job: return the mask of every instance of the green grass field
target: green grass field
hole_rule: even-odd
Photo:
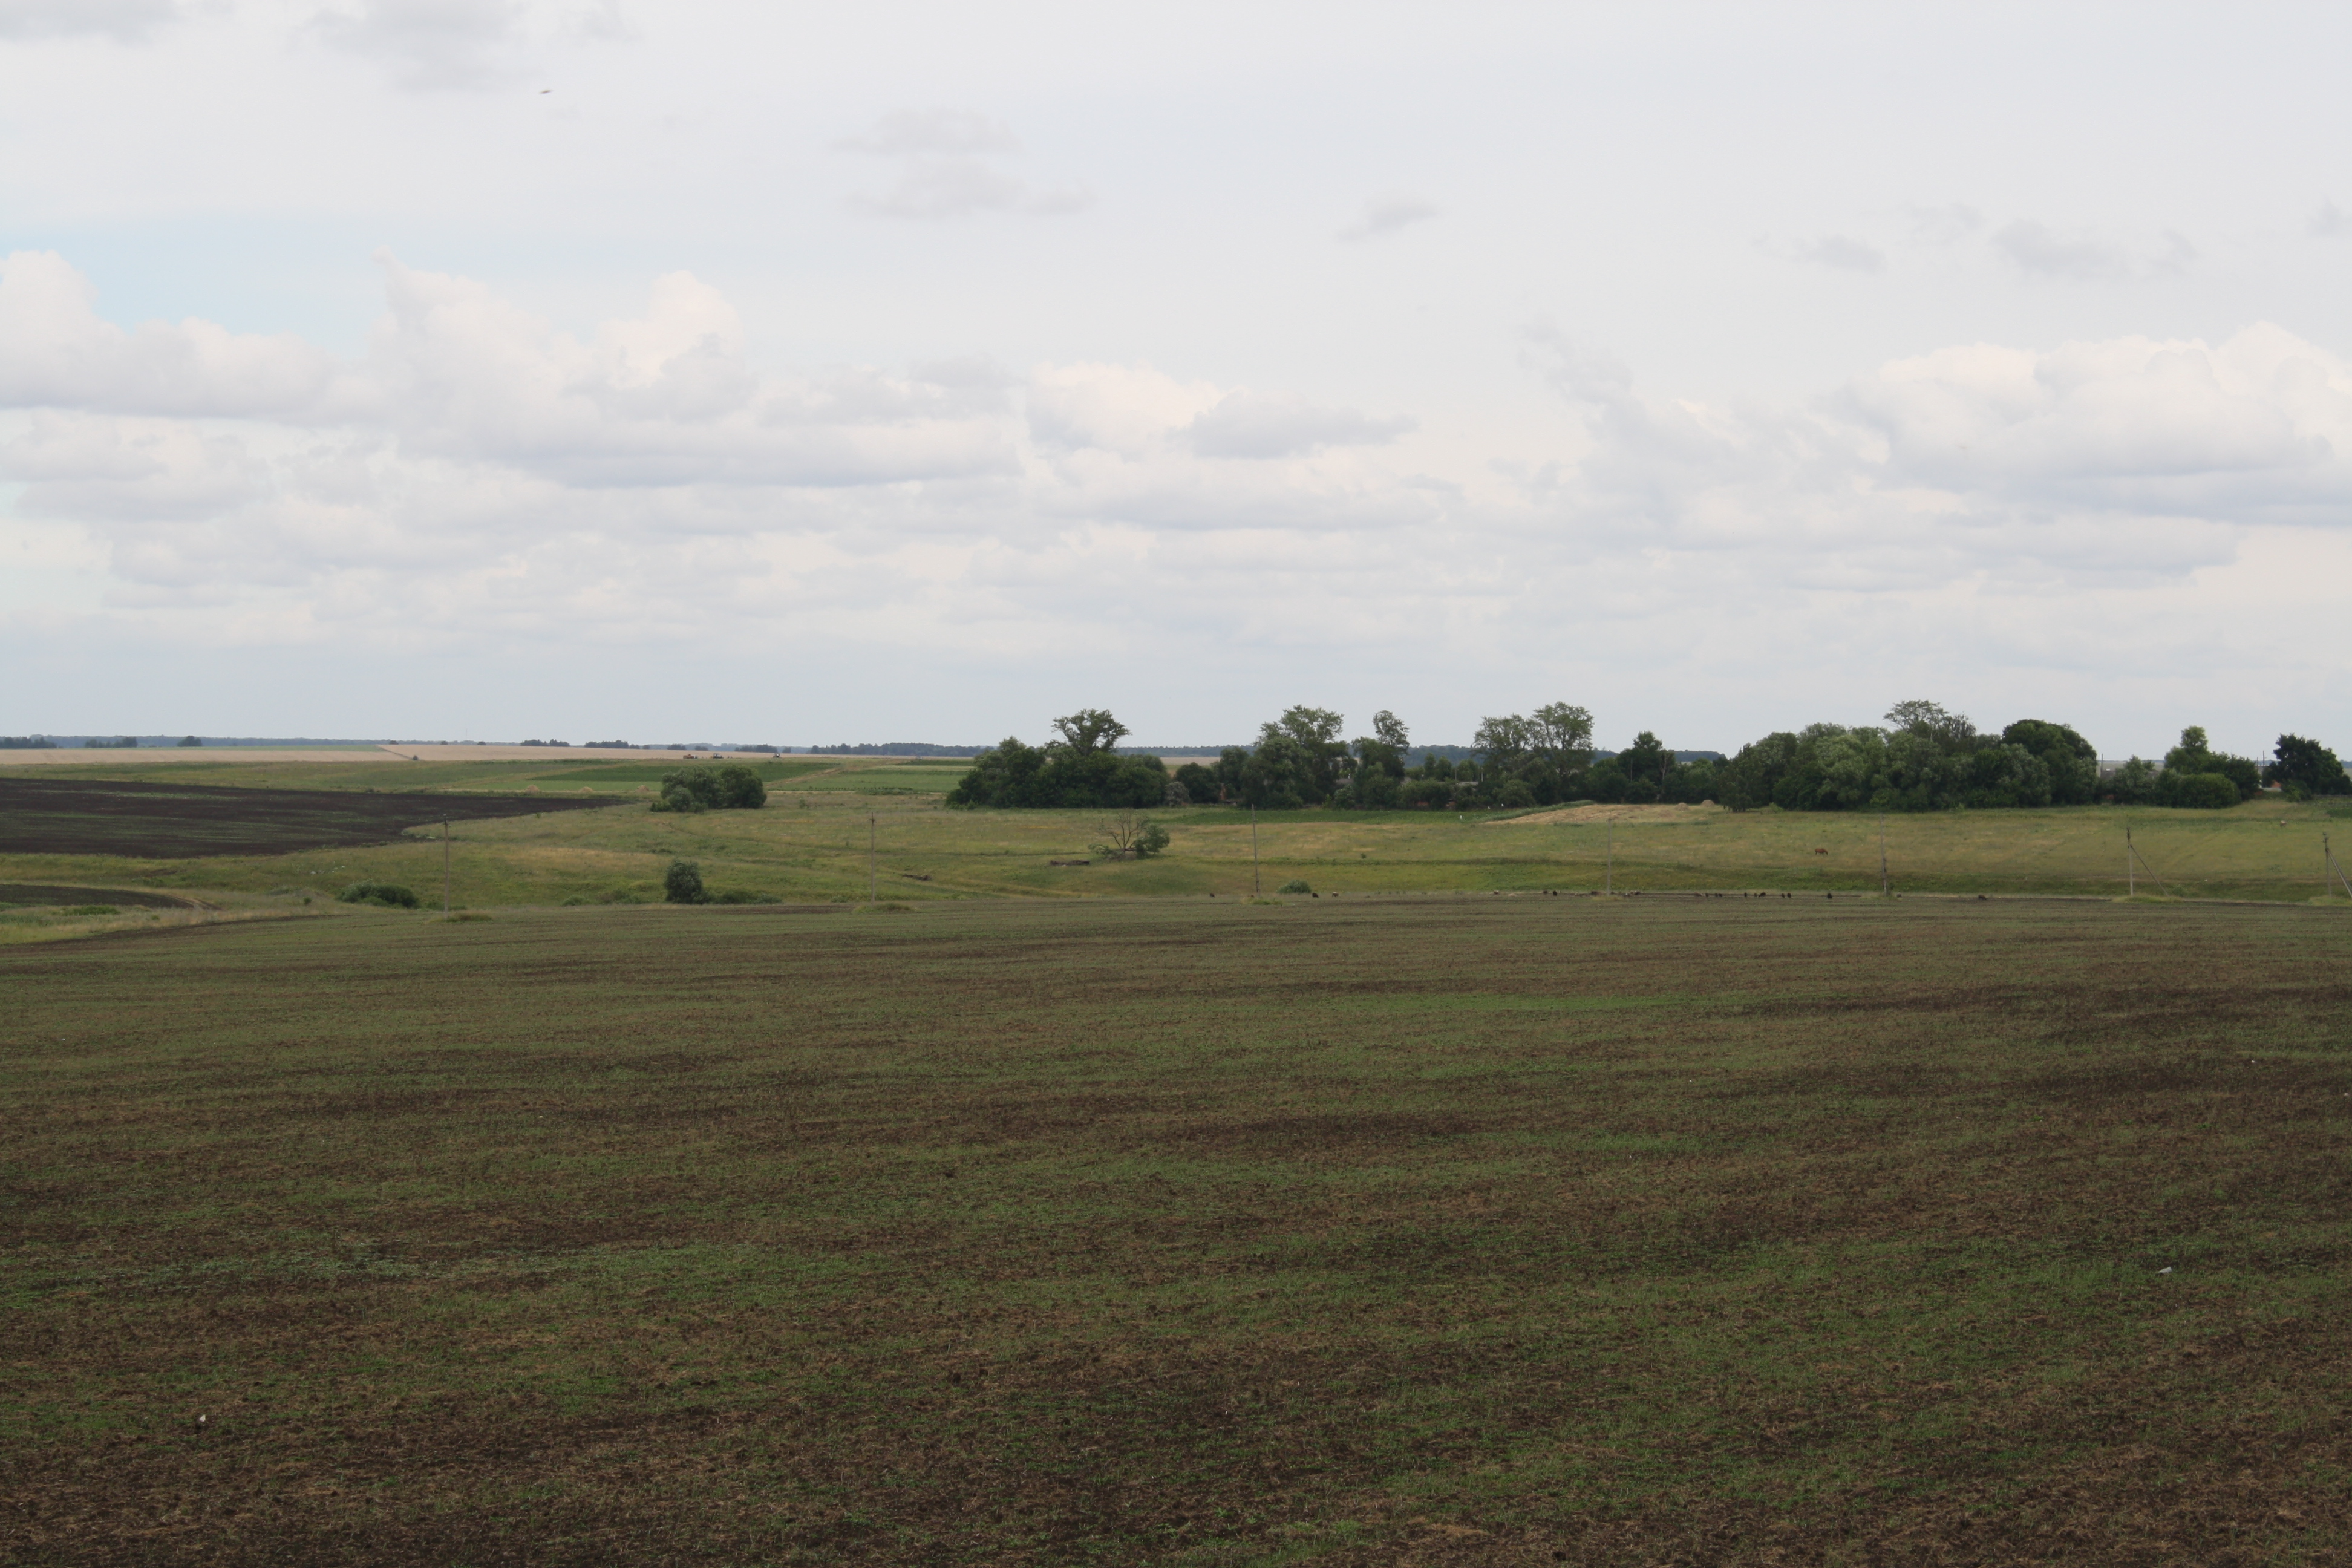
[[[1192,807],[1155,814],[1173,834],[1167,855],[1146,862],[1105,863],[1088,848],[1106,840],[1104,812],[949,812],[940,803],[961,763],[793,758],[761,765],[772,791],[766,810],[677,816],[629,809],[458,825],[452,860],[454,901],[478,908],[657,898],[670,858],[697,859],[710,886],[798,901],[1028,896],[1238,896],[1302,879],[1321,893],[1696,889],[1875,892],[1879,885],[1879,821],[1847,814],[1690,812],[1615,822],[1552,823],[1431,813],[1266,813],[1257,824],[1255,877],[1250,819],[1233,808]],[[2137,892],[2304,903],[2323,895],[2321,838],[2352,827],[2352,808],[2260,801],[2222,812],[2090,807],[1891,816],[1885,826],[1887,864],[1898,893],[2124,895],[2126,827],[2156,878],[2140,877]],[[172,860],[48,854],[0,856],[0,874],[18,880],[206,890],[291,900],[366,877],[440,889],[443,864],[434,828],[395,844],[265,857]],[[538,792],[551,798],[646,797],[667,763],[526,761],[509,763],[203,764],[25,769],[46,781],[68,775],[335,789]]]
[[[389,912],[128,934],[0,951],[0,1495],[9,1561],[50,1563],[2331,1563],[2350,1558],[2352,925],[2328,909],[2179,904],[1343,896],[1339,900],[979,900],[853,914],[665,908],[521,910],[461,925]]]

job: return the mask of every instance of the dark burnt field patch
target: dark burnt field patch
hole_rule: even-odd
[[[2332,910],[1839,900],[1737,901],[958,905],[900,919],[757,920],[726,910],[505,912],[493,923],[319,921],[0,953],[0,1524],[15,1557],[47,1563],[2260,1563],[2344,1561],[2352,1376],[2352,922]]]
[[[350,790],[291,790],[102,780],[0,778],[0,853],[112,856],[162,858],[269,855],[306,849],[379,844],[398,838],[404,830],[434,823],[496,819],[614,804],[526,796],[437,795]]]

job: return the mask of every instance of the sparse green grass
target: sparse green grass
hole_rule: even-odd
[[[766,810],[674,816],[628,809],[458,826],[456,899],[486,906],[658,896],[660,870],[673,856],[700,860],[714,889],[756,888],[792,900],[862,900],[868,892],[868,817],[876,819],[877,890],[912,900],[1005,896],[1237,896],[1253,892],[1249,817],[1231,808],[1199,806],[1153,813],[1173,834],[1167,854],[1148,860],[1055,868],[1048,860],[1082,858],[1105,837],[1103,812],[948,812],[940,801],[961,769],[955,763],[797,758],[761,765],[772,791]],[[1612,850],[1618,890],[1770,889],[1813,893],[1877,891],[1880,826],[1874,816],[1764,811],[1668,821],[1545,823],[1440,813],[1269,812],[1259,818],[1257,889],[1271,890],[1298,878],[1326,895],[1597,889]],[[2262,801],[2223,812],[2092,807],[1890,816],[1886,853],[1898,893],[2124,895],[2123,834],[2127,825],[2167,895],[2304,902],[2321,896],[2320,836],[2336,828],[2327,806]],[[334,875],[439,886],[439,847],[429,828],[406,844],[283,857],[174,863],[61,856],[0,857],[0,874],[27,879],[122,882],[256,892]],[[415,765],[434,790],[541,788],[553,799],[642,793],[672,763],[530,762]],[[389,788],[409,763],[291,763],[253,773],[194,765],[91,768],[92,775],[344,788]]]
[[[2352,927],[2337,910],[2226,906],[1456,898],[929,904],[896,916],[668,909],[520,911],[472,925],[382,912],[0,952],[0,1498],[20,1560],[47,1563],[2314,1563],[2345,1560],[2352,1285]]]

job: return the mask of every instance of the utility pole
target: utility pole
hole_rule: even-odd
[[[2126,827],[2127,884],[2127,897],[2136,897],[2136,858],[2131,843],[2131,831],[2128,824]]]
[[[1886,847],[1886,814],[1882,810],[1880,824],[1882,899],[1890,897],[1890,889]]]
[[[877,865],[878,816],[869,816],[869,903],[877,902]]]
[[[445,871],[444,908],[445,919],[450,912],[450,896],[451,879],[450,858],[450,829],[448,821],[445,819],[444,827]]]
[[[1257,826],[1257,805],[1254,803],[1251,809],[1253,859],[1253,896],[1262,896]]]

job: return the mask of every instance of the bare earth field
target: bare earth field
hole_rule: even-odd
[[[740,909],[548,909],[456,924],[391,913],[185,929],[0,950],[0,1552],[38,1563],[2337,1563],[2351,1557],[2352,925],[2305,906],[1481,896],[974,901],[819,916]]]
[[[292,850],[383,843],[425,823],[533,816],[607,803],[575,800],[429,796],[422,795],[235,787],[181,782],[131,782],[22,776],[0,778],[0,855],[36,853],[69,857],[174,858],[274,855]]]

